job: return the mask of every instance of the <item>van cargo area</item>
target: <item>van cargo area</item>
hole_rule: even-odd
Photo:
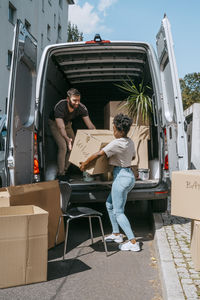
[[[68,44],[51,47],[48,51],[46,66],[46,72],[43,77],[44,92],[40,99],[42,120],[39,124],[43,124],[42,132],[43,140],[43,155],[41,155],[42,174],[45,180],[53,180],[56,175],[56,169],[57,147],[54,141],[48,126],[48,117],[51,110],[60,99],[66,98],[67,90],[72,87],[77,88],[81,94],[81,101],[88,109],[90,117],[97,129],[104,129],[104,108],[108,102],[115,101],[122,101],[128,96],[115,84],[121,84],[129,78],[136,84],[142,82],[150,87],[150,95],[155,102],[155,94],[156,85],[152,78],[153,71],[151,68],[150,55],[151,53],[148,44],[128,42],[113,42],[111,43],[92,44],[78,43]],[[158,184],[161,174],[161,166],[160,162],[164,159],[159,157],[159,147],[163,147],[155,122],[158,118],[155,114],[153,120],[150,126],[150,138],[148,141],[148,154],[149,178],[144,176],[144,178],[137,180],[135,188],[152,188]],[[110,188],[111,181],[103,181],[101,176],[94,176],[95,181],[89,182],[84,182],[82,172],[76,167],[71,165],[69,170],[72,180],[71,184],[74,190],[78,189],[93,188],[105,189],[106,187]],[[73,125],[74,131],[86,128],[83,122],[80,118],[73,121]]]

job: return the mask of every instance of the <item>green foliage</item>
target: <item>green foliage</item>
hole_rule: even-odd
[[[184,109],[188,108],[188,107],[194,103],[196,103],[200,102],[200,73],[189,73],[191,74],[186,74],[183,79],[180,79],[180,83],[182,95],[183,105]]]
[[[83,33],[79,31],[78,27],[76,26],[78,25],[72,24],[70,23],[72,22],[68,22],[68,26],[67,31],[68,37],[67,42],[72,42],[83,41]]]
[[[127,93],[128,93],[128,97],[124,100],[126,100],[126,103],[121,106],[128,108],[127,109],[128,115],[134,119],[136,120],[136,124],[138,124],[139,117],[141,116],[144,123],[152,118],[152,100],[150,96],[149,96],[151,88],[143,83],[143,80],[137,87],[133,82],[133,81],[129,79],[128,81],[124,81],[122,85],[115,84],[120,88]]]

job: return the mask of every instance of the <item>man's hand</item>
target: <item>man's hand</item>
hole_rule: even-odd
[[[70,152],[72,149],[72,138],[68,138],[66,139],[67,143],[68,149]]]

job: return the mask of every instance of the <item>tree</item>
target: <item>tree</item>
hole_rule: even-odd
[[[84,41],[83,40],[83,33],[79,31],[78,27],[76,26],[78,25],[73,24],[72,25],[70,21],[68,24],[67,34],[68,32],[68,37],[67,41],[70,42]]]
[[[186,74],[183,79],[180,79],[180,83],[182,95],[183,105],[184,109],[188,108],[188,107],[194,103],[200,102],[200,73],[189,73],[191,74]]]

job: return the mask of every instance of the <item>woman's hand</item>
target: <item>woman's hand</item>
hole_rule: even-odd
[[[88,165],[84,162],[80,162],[80,169],[81,171],[85,171],[87,166]]]
[[[105,155],[104,151],[102,150],[101,150],[98,152],[93,154],[84,162],[80,162],[80,169],[81,171],[85,171],[90,163],[92,162],[101,156]]]

